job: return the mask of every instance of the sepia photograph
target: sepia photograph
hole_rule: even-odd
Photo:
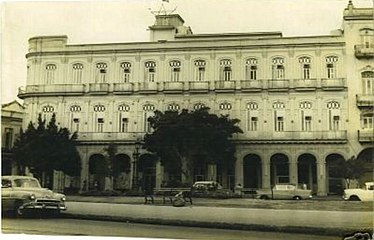
[[[1,239],[39,239],[112,240],[123,239],[276,240],[374,240],[374,0],[183,0],[13,1],[0,1],[1,135]]]

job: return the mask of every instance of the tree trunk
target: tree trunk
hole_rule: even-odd
[[[186,157],[182,157],[181,159],[182,165],[182,183],[187,184],[193,185],[193,172],[190,164],[188,159]]]

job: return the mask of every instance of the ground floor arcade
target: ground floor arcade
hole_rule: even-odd
[[[224,187],[233,189],[237,184],[241,184],[243,188],[260,189],[268,189],[276,183],[290,183],[305,186],[316,194],[321,196],[329,194],[340,194],[345,187],[345,181],[337,169],[340,163],[351,157],[350,153],[345,145],[330,145],[326,144],[320,145],[285,145],[265,145],[237,146],[236,161],[226,166],[202,163],[195,167],[193,181],[206,180],[215,180],[221,183]],[[108,178],[105,172],[106,157],[103,146],[83,146],[79,148],[82,161],[82,172],[80,178],[80,191],[103,190],[110,189],[125,191],[136,188],[140,190],[147,190],[167,184],[175,184],[179,181],[183,181],[180,175],[166,171],[157,157],[140,149],[134,150],[134,145],[120,145],[113,161],[112,182],[108,185]],[[362,149],[364,156],[372,156],[373,148]]]

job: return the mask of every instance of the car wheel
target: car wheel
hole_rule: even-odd
[[[358,196],[354,195],[355,196],[350,196],[349,200],[352,201],[360,201],[360,198]]]
[[[300,200],[303,199],[299,196],[295,196],[294,195],[293,200]]]
[[[270,199],[267,195],[263,195],[259,198],[265,200],[269,200]]]

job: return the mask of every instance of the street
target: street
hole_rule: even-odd
[[[160,225],[140,224],[118,222],[85,220],[67,219],[60,219],[56,218],[50,219],[18,219],[4,218],[2,221],[2,230],[3,234],[26,234],[49,235],[64,235],[75,236],[79,235],[94,236],[108,236],[160,238],[183,239],[244,239],[248,240],[257,239],[267,239],[272,240],[276,239],[299,240],[305,239],[322,240],[327,240],[340,239],[339,237],[306,235],[302,234],[292,234],[273,232],[261,232],[251,231],[229,230],[191,227],[181,227]],[[3,235],[2,239],[6,239],[10,238],[15,239],[15,235]]]

